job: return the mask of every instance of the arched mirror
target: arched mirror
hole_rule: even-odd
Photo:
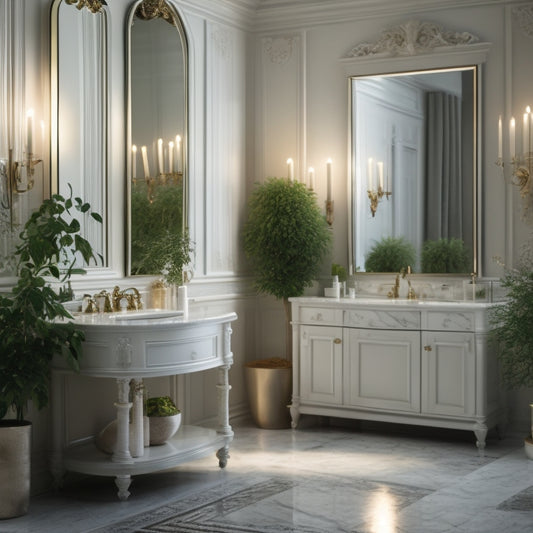
[[[108,130],[107,37],[108,14],[105,6],[100,4],[97,13],[87,9],[78,9],[64,0],[54,0],[51,10],[51,175],[52,191],[69,196],[69,185],[75,196],[81,196],[93,209],[104,217],[104,224],[97,223],[89,216],[81,220],[83,234],[104,259],[104,267],[107,263],[107,237],[105,223],[106,218],[108,162],[107,158]]]
[[[181,19],[175,7],[164,0],[143,0],[133,4],[130,13],[128,27],[128,128],[129,135],[128,152],[128,251],[130,275],[157,275],[161,273],[155,265],[154,243],[161,247],[161,243],[184,231],[186,218],[187,151],[188,139],[187,98],[187,40]]]
[[[407,72],[376,76],[351,77],[350,82],[352,109],[353,247],[356,266],[362,271],[383,271],[395,263],[390,256],[411,252],[411,259],[404,260],[417,272],[468,274],[475,271],[476,251],[476,154],[477,66],[417,72]],[[441,261],[442,253],[457,253],[457,260],[448,266]]]

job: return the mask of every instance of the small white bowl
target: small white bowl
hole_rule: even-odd
[[[163,444],[173,436],[179,429],[181,422],[181,413],[177,413],[176,415],[156,417],[158,416],[149,417],[150,441],[150,445],[159,445]]]

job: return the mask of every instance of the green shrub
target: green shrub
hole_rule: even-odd
[[[407,267],[415,264],[416,258],[416,252],[414,246],[402,237],[384,237],[372,247],[365,261],[365,270],[368,272],[399,272],[403,269],[407,271]]]
[[[470,273],[472,268],[471,265],[470,255],[462,240],[454,238],[444,239],[429,240],[424,243],[422,250],[421,264],[422,272],[427,273]]]
[[[167,396],[161,397],[152,397],[147,400],[147,416],[152,417],[157,417],[172,416],[181,412],[175,405],[171,398]]]

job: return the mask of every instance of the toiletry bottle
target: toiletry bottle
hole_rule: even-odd
[[[338,275],[334,275],[333,277],[332,286],[335,292],[335,298],[340,298],[340,283],[338,277]]]

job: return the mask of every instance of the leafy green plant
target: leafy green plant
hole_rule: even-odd
[[[492,326],[491,335],[499,344],[500,367],[504,381],[510,388],[529,387],[533,386],[533,329],[532,325],[533,309],[533,252],[529,249],[524,249],[517,268],[507,271],[501,281],[503,286],[507,289],[507,297],[505,301],[491,308],[490,315],[490,322]]]
[[[365,263],[365,270],[368,272],[399,272],[403,269],[407,271],[407,267],[414,265],[416,258],[416,252],[414,246],[402,237],[384,237],[374,245],[367,256]]]
[[[335,264],[332,264],[331,273],[332,276],[338,276],[338,279],[341,283],[346,281],[347,279],[347,275],[346,268],[341,265],[337,264],[333,263]]]
[[[318,205],[315,193],[307,188],[304,184],[283,178],[269,178],[263,184],[258,184],[250,196],[248,218],[244,227],[244,249],[255,273],[255,286],[259,293],[269,294],[283,301],[287,319],[286,323],[289,331],[290,309],[288,298],[302,295],[306,287],[310,286],[319,273],[322,261],[330,248],[331,242],[331,233]],[[287,353],[290,354],[290,331],[287,333]]]
[[[90,211],[90,205],[79,198],[72,198],[72,189],[68,198],[57,194],[46,200],[25,224],[16,251],[18,280],[10,295],[0,297],[0,419],[4,417],[10,407],[15,411],[17,420],[22,421],[29,401],[33,401],[39,410],[48,404],[50,364],[55,354],[64,356],[74,370],[78,370],[82,348],[83,334],[72,322],[60,320],[72,318],[61,302],[61,296],[46,283],[50,277],[64,283],[74,274],[83,274],[86,270],[75,267],[76,255],[80,253],[86,263],[97,259],[89,242],[80,235],[80,222],[70,213],[74,209],[83,214],[87,213],[98,222],[102,222],[101,215]]]
[[[147,400],[147,416],[152,417],[159,417],[172,416],[180,413],[180,411],[169,396],[164,396],[160,397],[152,397]]]
[[[426,273],[469,273],[471,269],[470,255],[462,240],[454,238],[444,239],[429,240],[424,243],[422,248],[421,261],[422,271]]]

